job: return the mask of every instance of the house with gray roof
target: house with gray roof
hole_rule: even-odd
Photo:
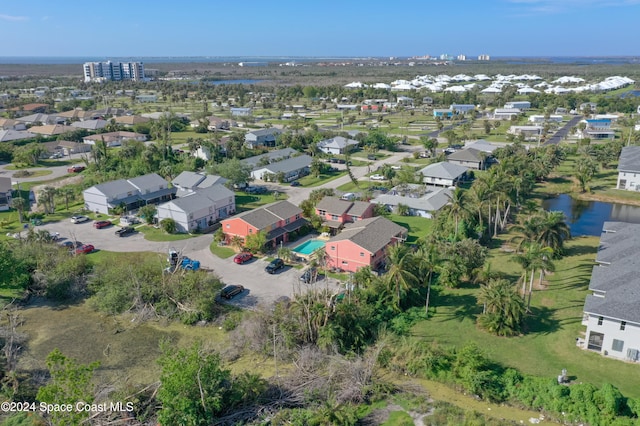
[[[255,179],[265,181],[273,181],[277,180],[278,176],[282,176],[282,180],[285,182],[290,182],[308,174],[310,170],[310,166],[313,160],[313,158],[306,154],[271,163],[264,166],[257,166],[251,173],[252,178]]]
[[[8,130],[0,130],[0,142],[5,142],[35,138],[36,134],[26,131],[19,131],[10,129]]]
[[[325,250],[328,266],[344,271],[354,272],[363,267],[368,266],[375,270],[385,263],[387,247],[396,244],[405,240],[408,233],[407,229],[383,217],[379,216],[365,219],[345,225],[344,229],[340,233],[328,240],[325,246]]]
[[[262,166],[270,163],[279,161],[290,158],[295,155],[299,154],[299,152],[292,148],[284,148],[282,149],[274,150],[266,153],[246,158],[240,161],[250,166],[254,169],[259,166]]]
[[[409,216],[418,216],[426,218],[433,218],[434,214],[450,202],[450,198],[452,190],[448,188],[436,187],[426,187],[423,185],[413,185],[408,185],[404,188],[397,187],[384,194],[378,196],[371,201],[374,203],[384,205],[388,210],[397,212],[399,206],[403,205],[407,207]]]
[[[618,175],[616,188],[632,191],[640,191],[640,146],[627,146],[622,148],[619,159],[618,168]]]
[[[445,161],[445,162],[434,163],[425,167],[419,171],[423,178],[423,183],[430,185],[443,186],[448,186],[446,187],[454,186],[461,182],[465,181],[467,177],[468,168],[466,167],[451,163]]]
[[[471,169],[484,170],[487,165],[486,161],[487,157],[487,153],[471,148],[466,148],[452,153],[447,156],[447,161],[448,163],[457,165]]]
[[[182,171],[172,182],[172,185],[177,188],[176,197],[182,197],[188,195],[200,189],[207,188],[217,184],[224,184],[229,180],[216,175],[211,175],[201,172]]]
[[[502,146],[494,144],[483,139],[479,139],[465,143],[465,148],[472,148],[485,153],[492,154],[496,150]]]
[[[158,221],[168,218],[174,219],[176,225],[176,231],[185,233],[206,231],[212,228],[217,222],[228,217],[236,211],[235,198],[235,194],[230,190],[220,183],[214,185],[189,192],[185,195],[157,206],[157,215]]]
[[[72,126],[76,128],[83,129],[90,131],[96,131],[104,128],[110,123],[103,119],[89,119],[91,120],[78,121],[71,123],[71,127]]]
[[[605,356],[627,361],[640,362],[640,288],[640,225],[623,222],[605,222],[589,286],[590,293],[586,297],[582,322],[586,328],[585,339],[578,339],[578,343],[582,348],[598,352]]]
[[[173,199],[176,193],[176,188],[170,187],[168,182],[155,173],[145,175],[128,179],[121,179],[107,182],[93,186],[83,191],[83,196],[86,209],[98,213],[109,214],[111,210],[123,205],[126,211],[131,211],[148,204],[156,204]]]
[[[276,128],[270,127],[272,128],[265,128],[257,130],[254,130],[245,134],[245,146],[250,149],[261,147],[275,147],[277,137],[282,133],[282,130]]]
[[[368,218],[373,217],[373,213],[374,204],[365,201],[351,200],[328,196],[324,196],[318,203],[315,208],[315,213],[324,220],[324,225],[335,231],[341,229],[345,224],[359,221]]]
[[[286,200],[273,203],[251,210],[241,213],[229,218],[222,220],[222,227],[227,243],[230,243],[236,236],[244,241],[248,236],[263,232],[266,236],[268,248],[275,248],[278,244],[287,242],[293,239],[300,229],[308,223],[302,216],[302,210],[297,206]]]
[[[352,151],[358,147],[359,142],[355,140],[346,138],[341,136],[337,136],[332,138],[323,140],[317,143],[317,148],[322,152],[335,155],[340,154],[344,154],[347,150]]]

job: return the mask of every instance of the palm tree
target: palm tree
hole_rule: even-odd
[[[532,243],[527,246],[527,256],[529,256],[531,273],[527,301],[527,312],[529,312],[530,308],[533,285],[534,275],[536,271],[539,271],[539,287],[541,287],[545,271],[551,271],[555,270],[555,266],[551,259],[553,256],[553,250],[549,247],[545,247],[537,243]]]
[[[467,212],[465,205],[466,200],[465,193],[462,189],[457,188],[448,196],[449,200],[449,203],[446,208],[447,214],[449,218],[453,218],[455,222],[455,236],[457,240],[459,221],[464,218]]]
[[[519,333],[525,313],[524,302],[518,295],[511,283],[508,280],[502,279],[492,280],[486,285],[481,286],[477,301],[483,305],[483,314],[479,317],[478,321],[482,327],[493,333],[503,336],[511,336]]]
[[[541,243],[543,246],[551,248],[556,255],[562,254],[564,247],[564,241],[571,237],[570,229],[566,222],[564,213],[560,211],[549,211],[543,210],[541,213],[541,226],[538,233],[537,241]]]
[[[67,210],[69,210],[69,202],[70,200],[75,198],[75,191],[70,187],[66,186],[64,187],[63,187],[58,190],[58,194],[62,196],[64,198],[66,211]]]
[[[396,309],[400,310],[401,293],[405,292],[419,281],[413,271],[414,267],[414,258],[412,253],[407,246],[401,244],[397,244],[387,249],[387,259],[389,267],[386,276],[386,280],[389,287],[394,287]]]
[[[28,204],[26,200],[20,196],[16,197],[11,199],[11,207],[17,211],[18,213],[19,218],[19,222],[22,223],[24,219],[23,215],[28,206]]]
[[[57,188],[50,186],[45,186],[39,193],[39,197],[40,201],[44,208],[46,214],[51,214],[55,213],[55,196],[57,192]]]
[[[415,255],[416,260],[419,268],[419,274],[421,277],[426,276],[427,286],[427,291],[425,299],[425,314],[428,314],[428,310],[430,301],[430,296],[433,276],[440,262],[440,257],[435,242],[424,242],[418,250]]]
[[[235,235],[231,238],[230,243],[230,245],[238,250],[242,247],[244,242],[242,237],[238,236],[239,235]]]

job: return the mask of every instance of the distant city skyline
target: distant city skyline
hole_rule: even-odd
[[[75,0],[53,3],[43,0],[31,0],[27,2],[11,2],[0,6],[0,36],[4,41],[0,56],[88,57],[257,56],[343,57],[390,56],[403,57],[447,54],[455,57],[461,53],[471,60],[483,53],[494,57],[517,56],[640,56],[635,27],[640,13],[640,0],[460,0],[454,2],[414,0],[353,2],[331,0],[303,2],[290,0],[228,2],[176,1],[133,2],[120,0],[89,4]]]

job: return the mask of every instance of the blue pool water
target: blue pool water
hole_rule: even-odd
[[[311,239],[299,245],[292,249],[293,252],[302,254],[306,255],[310,255],[317,250],[321,248],[325,245],[325,241],[320,240],[316,239]]]

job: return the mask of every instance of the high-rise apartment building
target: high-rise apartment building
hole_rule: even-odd
[[[110,60],[105,62],[88,62],[83,65],[84,77],[85,82],[96,81],[114,81],[127,80],[140,81],[145,79],[144,66],[142,62],[136,62],[112,63]]]

